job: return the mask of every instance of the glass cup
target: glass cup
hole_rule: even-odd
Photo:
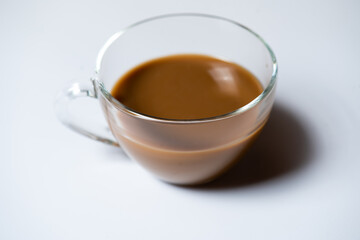
[[[225,18],[202,14],[169,14],[155,17],[138,22],[114,34],[101,49],[98,55],[95,74],[91,79],[91,87],[85,87],[79,83],[75,83],[60,94],[55,104],[58,117],[63,123],[72,129],[84,135],[106,143],[121,147],[129,157],[137,162],[160,179],[171,183],[188,185],[205,183],[214,179],[232,166],[248,148],[266,123],[273,104],[277,74],[277,62],[274,54],[268,45],[260,36],[241,24]],[[232,112],[219,116],[204,119],[184,120],[164,119],[145,115],[128,108],[110,95],[110,90],[121,76],[136,65],[151,59],[169,55],[186,53],[208,55],[236,63],[244,67],[257,77],[263,88],[263,92],[248,104]],[[111,132],[106,131],[106,126],[87,126],[90,116],[81,116],[81,110],[75,118],[67,111],[71,104],[81,97],[96,98],[99,102]]]

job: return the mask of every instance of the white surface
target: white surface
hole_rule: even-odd
[[[360,173],[359,141],[360,126],[360,1],[190,1],[139,1],[0,1],[0,29],[1,103],[0,216],[0,239],[247,239],[360,239]],[[73,133],[58,122],[53,111],[53,101],[58,91],[73,80],[87,80],[92,73],[99,48],[111,34],[133,22],[155,15],[169,12],[202,12],[224,16],[239,21],[262,35],[274,50],[279,61],[280,73],[275,111],[266,129],[245,160],[226,176],[206,188],[179,188],[156,180],[127,158],[118,150]]]

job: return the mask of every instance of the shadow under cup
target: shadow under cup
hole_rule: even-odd
[[[111,37],[101,50],[97,60],[96,75],[93,81],[100,103],[112,133],[125,152],[133,159],[160,179],[175,184],[198,184],[207,182],[212,180],[228,169],[242,155],[259,133],[266,122],[273,104],[277,69],[275,57],[268,45],[256,34],[247,28],[230,20],[214,16],[199,14],[173,14],[148,19],[135,24]],[[204,119],[184,120],[162,119],[145,115],[129,109],[112,97],[107,89],[111,89],[119,78],[130,69],[138,64],[151,59],[169,55],[186,53],[209,55],[239,64],[247,69],[258,78],[264,90],[257,98],[243,107],[225,115]]]

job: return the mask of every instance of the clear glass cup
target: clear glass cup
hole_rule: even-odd
[[[260,36],[241,24],[225,18],[202,14],[169,14],[155,17],[138,22],[113,35],[100,50],[96,63],[96,71],[89,88],[77,83],[61,93],[56,103],[56,111],[59,118],[65,125],[78,132],[94,139],[116,146],[120,146],[130,157],[159,178],[165,181],[176,184],[198,184],[210,181],[220,175],[233,165],[252,143],[266,122],[273,104],[277,74],[277,62],[274,54],[268,45]],[[119,78],[130,69],[139,64],[148,60],[164,56],[183,53],[209,55],[242,65],[257,77],[264,89],[262,93],[247,105],[227,114],[206,119],[184,120],[163,119],[145,115],[128,108],[111,96],[110,90]],[[104,126],[85,128],[90,116],[83,116],[80,111],[76,118],[70,115],[67,110],[74,100],[84,96],[98,99],[112,135],[106,131]]]

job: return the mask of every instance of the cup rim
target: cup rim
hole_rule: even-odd
[[[171,14],[167,14],[155,16],[137,22],[117,32],[110,37],[102,47],[97,55],[95,72],[95,76],[92,80],[93,82],[100,90],[105,99],[118,109],[132,116],[146,120],[147,120],[165,123],[200,123],[216,121],[236,116],[253,108],[265,99],[273,90],[276,84],[278,69],[277,61],[274,53],[270,47],[261,36],[256,33],[247,27],[233,20],[223,17],[214,15],[199,13],[173,13]],[[103,82],[98,77],[101,70],[101,66],[102,60],[108,48],[120,37],[129,30],[139,25],[164,18],[169,18],[172,17],[196,17],[209,18],[224,21],[235,25],[247,31],[258,39],[265,47],[270,55],[272,62],[272,73],[270,81],[261,94],[247,104],[231,112],[224,114],[212,117],[196,119],[170,119],[157,117],[144,114],[131,109],[115,99],[105,87]]]

